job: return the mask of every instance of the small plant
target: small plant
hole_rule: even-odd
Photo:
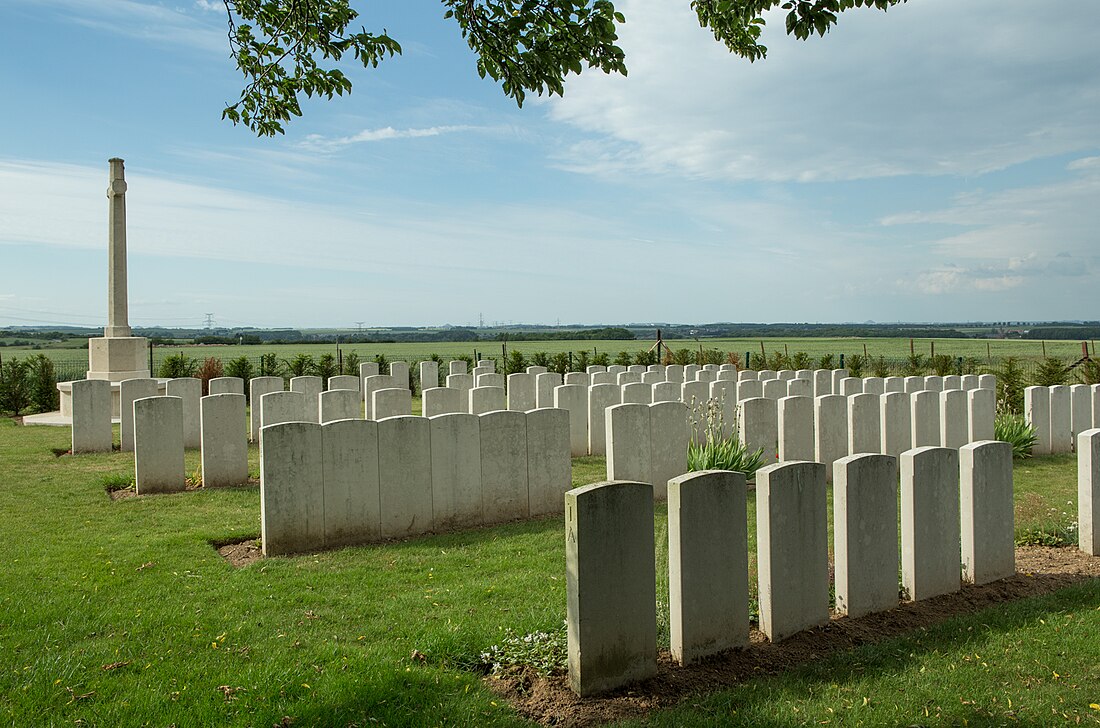
[[[697,354],[689,349],[684,348],[673,351],[670,350],[670,359],[669,363],[683,366],[695,363]]]
[[[1018,459],[1031,458],[1032,450],[1037,440],[1036,430],[1024,419],[1023,415],[1000,409],[995,416],[994,427],[994,435],[996,440],[1006,442],[1012,446],[1013,458]]]
[[[607,367],[610,363],[610,359],[609,355],[605,352],[601,352],[594,355],[591,361],[591,364],[597,366],[602,366]]]
[[[728,352],[726,355],[726,363],[735,366],[739,371],[741,368],[741,358],[739,353],[733,352]],[[807,356],[807,362],[809,361]]]
[[[38,354],[27,359],[31,407],[38,412],[50,412],[59,408],[60,395],[57,389],[57,379],[53,362],[46,355]]]
[[[799,370],[811,369],[813,367],[814,361],[806,352],[798,351],[793,354],[790,358],[790,364],[792,369]]]
[[[713,365],[720,365],[726,361],[726,354],[717,348],[712,348],[710,349],[704,349],[701,354],[700,360],[698,363],[702,366],[710,364]],[[646,363],[656,363],[655,361]]]
[[[1083,384],[1090,385],[1100,384],[1100,360],[1091,359],[1087,359],[1080,364],[1077,369],[1077,377],[1079,382]]]
[[[193,377],[198,367],[198,361],[181,353],[172,355],[168,355],[161,364],[157,373],[160,378],[180,378]]]
[[[533,354],[531,358],[531,364],[535,366],[540,366],[549,369],[550,360],[549,359],[549,355],[545,352],[540,351]],[[471,361],[467,360],[468,364],[472,363]]]
[[[1015,541],[1016,545],[1022,546],[1027,545],[1053,547],[1066,547],[1078,545],[1078,524],[1074,522],[1069,524],[1062,524],[1058,523],[1027,527],[1018,534]]]
[[[1023,370],[1019,367],[1018,360],[1014,357],[1009,357],[1003,360],[1001,367],[993,371],[997,378],[997,402],[998,412],[1022,414],[1025,384]]]
[[[207,396],[209,389],[209,380],[224,376],[224,368],[221,360],[215,357],[209,357],[203,361],[195,375],[202,381],[202,392],[203,396]]]
[[[109,493],[115,492],[121,490],[132,489],[134,486],[134,476],[131,474],[127,475],[119,474],[104,475],[99,481],[105,491]]]
[[[253,376],[254,368],[247,356],[242,356],[229,361],[225,366],[225,370],[226,376],[241,378],[246,384],[247,390],[247,384]]]
[[[946,376],[957,372],[958,368],[956,359],[946,354],[937,354],[928,360],[928,366],[936,376]]]
[[[769,356],[765,358],[765,368],[775,371],[790,368],[787,356],[783,352],[775,351]]]
[[[0,411],[7,412],[18,415],[31,404],[29,373],[29,361],[11,358],[0,367]]]
[[[915,353],[908,356],[905,361],[902,371],[902,376],[921,376],[927,371],[927,364],[922,354]]]
[[[550,364],[547,370],[563,375],[569,371],[569,357],[568,353],[562,352],[553,355],[550,360]]]
[[[818,361],[818,368],[831,370],[836,368],[835,361],[835,356],[832,354],[821,355]]]
[[[361,360],[358,354],[354,352],[350,352],[342,357],[341,368],[340,374],[354,376],[358,376],[359,372],[359,367]],[[432,358],[438,358],[435,354]]]
[[[647,350],[645,351],[640,351],[635,353],[632,363],[636,365],[643,365],[648,366],[657,363],[655,350]]]
[[[527,359],[520,350],[513,349],[508,355],[505,361],[504,368],[505,375],[524,372],[528,364]]]
[[[326,386],[329,378],[336,375],[339,371],[335,356],[331,354],[325,354],[320,357],[317,363],[315,371],[316,375],[322,377],[322,386]]]
[[[724,434],[724,418],[722,410],[722,401],[716,398],[709,398],[705,404],[692,402],[692,432],[698,431],[697,425],[702,418],[705,422],[702,443],[693,438],[688,447],[688,471],[717,470],[729,470],[744,473],[749,479],[764,464],[764,452],[762,448],[750,453],[741,441],[735,427],[728,435]]]
[[[882,378],[890,376],[890,368],[884,356],[879,355],[879,357],[872,359],[870,363],[872,376]]]
[[[573,357],[573,370],[577,372],[585,372],[590,363],[591,354],[586,350],[582,350]]]
[[[619,352],[614,361],[614,365],[625,366],[630,366],[633,362],[631,353],[624,351]]]
[[[1050,386],[1063,385],[1067,383],[1069,379],[1069,370],[1061,359],[1050,357],[1046,357],[1041,362],[1036,372],[1034,384],[1037,386]]]
[[[850,355],[846,359],[846,364],[850,377],[862,377],[864,368],[868,362],[868,357],[858,353]]]
[[[274,353],[267,353],[260,356],[259,376],[281,376],[280,365],[277,355]]]
[[[283,362],[288,375],[292,378],[295,377],[313,375],[316,373],[316,363],[311,355],[302,353],[297,355],[292,359],[284,359]]]
[[[492,646],[479,655],[480,667],[491,675],[499,675],[506,672],[511,668],[528,668],[533,670],[540,676],[545,677],[562,672],[566,669],[568,652],[566,623],[564,622],[559,628],[548,632],[535,632],[520,636],[510,629],[505,629],[505,635],[500,644]]]

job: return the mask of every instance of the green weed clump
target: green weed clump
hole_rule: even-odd
[[[511,668],[528,668],[534,670],[540,677],[563,673],[567,667],[567,623],[563,621],[559,628],[549,631],[538,631],[520,636],[510,628],[505,628],[505,636],[499,644],[495,644],[479,655],[480,668],[492,675],[499,675],[505,673]]]
[[[701,420],[705,421],[704,435],[701,442],[693,441],[688,444],[688,469],[693,472],[707,470],[727,470],[744,473],[750,479],[764,463],[764,452],[762,448],[751,453],[740,440],[736,428],[731,428],[729,435],[724,435],[724,419],[722,411],[722,403],[719,399],[711,398],[705,404],[693,403],[692,416],[692,430],[697,430],[696,423]]]
[[[994,435],[996,440],[1006,442],[1011,445],[1014,459],[1031,458],[1033,448],[1037,440],[1036,430],[1025,419],[1022,415],[1003,409],[996,414],[994,425]]]

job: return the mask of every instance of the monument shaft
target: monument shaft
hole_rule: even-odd
[[[109,265],[108,298],[108,324],[104,332],[106,337],[131,337],[131,329],[128,322],[125,195],[127,187],[124,177],[124,161],[119,158],[110,158],[110,183],[106,194],[110,201],[109,208]]]

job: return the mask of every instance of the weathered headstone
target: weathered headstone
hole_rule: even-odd
[[[448,364],[448,375],[468,374],[467,366],[467,362],[460,360],[451,360]]]
[[[606,455],[606,408],[611,406],[620,404],[620,388],[614,384],[596,384],[589,389],[588,422],[589,441],[588,446],[589,453],[593,455]]]
[[[453,412],[430,417],[432,497],[432,511],[434,528],[441,531],[478,526],[484,522],[482,511],[482,487],[480,418],[472,414]]]
[[[112,413],[112,389],[110,381],[103,379],[85,379],[72,381],[72,420],[71,449],[74,454],[92,452],[111,452],[113,448]]]
[[[245,483],[248,479],[248,439],[245,398],[243,394],[226,393],[204,396],[200,402],[202,482],[204,488],[230,486]]]
[[[401,538],[431,531],[433,527],[432,476],[430,422],[427,418],[411,416],[388,417],[377,422],[381,538]]]
[[[606,431],[607,452],[606,457],[606,467],[609,480],[632,480],[652,485],[650,409],[652,405],[630,404],[619,404],[607,408]]]
[[[965,391],[967,396],[969,436],[968,442],[977,442],[995,439],[996,393],[992,390],[973,388]]]
[[[381,419],[375,413],[373,407],[374,393],[383,389],[387,389],[396,388],[393,379],[388,375],[369,375],[363,381],[363,387],[362,391],[364,403],[364,411],[365,419],[374,420]]]
[[[524,372],[508,374],[507,381],[507,408],[514,411],[525,412],[536,408],[536,384],[535,377]]]
[[[652,385],[641,382],[634,382],[621,386],[621,398],[623,403],[631,403],[648,404],[652,403],[652,394],[653,390]]]
[[[507,409],[506,393],[503,387],[493,386],[476,386],[469,391],[468,412],[474,415],[480,415],[485,413],[503,410]]]
[[[881,428],[880,395],[862,393],[848,396],[848,428],[849,434],[848,451],[850,455],[879,453],[882,445]]]
[[[564,375],[563,381],[565,385],[580,385],[586,387],[590,386],[590,376],[584,372],[569,372]]]
[[[904,378],[904,391],[909,394],[913,394],[921,391],[925,391],[925,384],[924,377],[920,376],[908,376]]]
[[[1093,556],[1100,555],[1100,428],[1094,428],[1079,434],[1076,441],[1078,472],[1078,505],[1079,547],[1081,551]]]
[[[616,382],[620,387],[630,383],[641,382],[641,373],[627,371],[625,372],[621,372],[616,375]]]
[[[604,482],[570,490],[565,497],[568,667],[571,688],[583,698],[651,677],[657,672],[654,534],[652,485],[640,482]],[[642,405],[618,405],[622,407],[646,408]]]
[[[848,423],[847,398],[841,395],[827,395],[815,398],[814,416],[816,461],[825,465],[825,477],[831,481],[834,462],[848,455]]]
[[[529,517],[529,498],[526,425],[526,413],[504,410],[479,415],[482,477],[482,512],[486,523],[495,523]]]
[[[996,390],[996,375],[992,374],[984,374],[978,376],[979,388]]]
[[[209,395],[222,394],[244,394],[244,380],[238,377],[218,377],[212,378],[208,381],[208,389]]]
[[[670,650],[674,659],[683,666],[702,658],[735,647],[747,646],[749,637],[746,506],[746,484],[744,474],[730,471],[703,471],[679,476],[668,481],[668,535],[670,631]]]
[[[815,456],[814,431],[814,401],[808,396],[788,396],[778,400],[778,458],[779,462],[804,461],[813,461]]]
[[[261,422],[261,428],[277,424],[292,422],[317,422],[317,413],[315,401],[311,401],[310,397],[306,393],[290,391],[277,391],[265,394],[260,398]]]
[[[320,376],[306,375],[294,377],[290,379],[290,391],[303,393],[309,397],[314,405],[316,404],[316,399],[323,390],[323,380]]]
[[[409,366],[407,362],[401,361],[395,361],[390,363],[389,374],[392,379],[394,387],[399,388],[410,389]]]
[[[671,479],[688,472],[687,455],[690,437],[689,411],[687,405],[679,402],[662,402],[649,405],[650,439],[650,476],[653,487],[654,498],[665,500],[667,483]]]
[[[983,584],[1012,576],[1015,572],[1014,516],[1013,497],[1012,447],[1008,442],[986,441],[964,445],[959,449],[961,546],[963,577],[966,581],[976,584]]]
[[[381,537],[381,518],[379,500],[378,423],[361,419],[346,419],[325,424],[321,428],[322,451],[324,544],[326,548],[376,541]],[[350,393],[338,390],[322,393],[322,398],[328,395]],[[356,402],[359,394],[352,390]]]
[[[1073,441],[1079,433],[1092,428],[1092,406],[1090,386],[1085,384],[1070,385],[1071,417],[1071,430]]]
[[[569,415],[565,410],[552,408],[532,410],[526,413],[527,466],[528,470],[528,508],[531,518],[560,512],[563,508],[564,495],[572,486]]]
[[[360,394],[357,390],[343,389],[334,389],[321,393],[318,398],[319,417],[318,422],[322,424],[344,419],[362,419],[360,414],[361,402]]]
[[[737,385],[736,381],[726,380],[718,380],[710,384],[710,397],[722,419],[721,428],[721,434],[724,439],[731,436],[737,424]],[[655,397],[654,402],[659,401]]]
[[[540,373],[536,377],[536,407],[543,408],[554,407],[554,389],[559,386],[563,385],[563,376],[555,372]]]
[[[911,395],[898,391],[883,394],[880,400],[881,452],[896,458],[912,447],[911,417]]]
[[[829,558],[825,468],[821,463],[795,462],[770,465],[756,472],[757,550],[760,629],[773,642],[778,642],[802,630],[829,622]]]
[[[942,381],[943,391],[956,390],[961,390],[962,388],[960,375],[945,375]]]
[[[266,557],[320,549],[324,543],[324,492],[321,425],[315,423],[292,422],[261,427],[260,440],[261,495],[260,502],[263,553]]]
[[[788,381],[786,396],[798,396],[813,399],[813,386],[811,380],[796,378]]]
[[[403,416],[411,415],[411,393],[408,388],[394,388],[377,389],[372,394],[372,413],[375,420],[381,420],[388,417]]]
[[[122,451],[134,451],[134,421],[133,404],[137,399],[154,397],[158,396],[158,385],[155,379],[148,378],[124,379],[120,384],[120,439]]]
[[[665,381],[669,382],[682,383],[684,382],[684,367],[681,365],[668,365],[665,369]]]
[[[358,392],[360,391],[361,381],[358,376],[348,375],[336,375],[329,378],[327,382],[327,391],[344,390]]]
[[[682,383],[664,381],[656,384],[652,385],[652,402],[669,401],[680,401],[681,393]]]
[[[259,432],[262,422],[262,397],[267,394],[284,390],[284,380],[280,377],[263,376],[250,379],[249,385],[250,423],[250,438],[255,442],[259,442]]]
[[[424,417],[432,417],[444,414],[465,413],[466,407],[462,400],[462,394],[460,390],[447,387],[436,387],[422,391],[422,412]]]
[[[777,456],[778,436],[778,417],[776,400],[760,397],[755,397],[739,402],[738,427],[740,440],[751,454],[759,449],[763,451],[763,463],[767,465],[775,462]]]
[[[1032,448],[1032,455],[1045,455],[1051,453],[1050,430],[1050,414],[1049,387],[1029,386],[1024,389],[1024,418],[1031,425],[1035,432],[1035,442]]]
[[[884,393],[905,393],[905,378],[894,376],[884,378]]]
[[[756,380],[744,380],[737,383],[737,398],[739,402],[752,398],[759,398],[763,397],[763,382]]]
[[[867,377],[862,380],[863,384],[863,393],[878,395],[881,395],[885,393],[885,380],[880,377]]]
[[[960,590],[960,565],[961,561],[959,495],[959,462],[957,450],[939,447],[918,447],[901,454],[901,527],[902,583],[910,599],[917,601]],[[936,392],[928,392],[933,397],[939,397]]]
[[[968,401],[966,392],[958,389],[945,390],[940,393],[940,446],[958,449],[967,443],[969,434]]]
[[[200,401],[202,395],[202,381],[192,377],[171,379],[166,383],[165,394],[169,396],[179,397],[182,401],[182,408],[184,440],[184,447],[188,449],[198,449],[201,445]]]
[[[484,373],[476,376],[475,381],[475,387],[495,387],[504,389],[506,381],[504,375],[493,373]]]
[[[777,400],[787,395],[787,381],[776,378],[763,381],[762,384],[763,396],[768,399]]]
[[[927,391],[941,392],[944,390],[943,381],[943,377],[938,375],[928,375],[924,377],[924,390]]]
[[[588,419],[589,415],[588,388],[582,385],[566,385],[557,386],[554,391],[554,407],[566,410],[569,416],[571,451],[572,456],[576,457],[588,455]]]
[[[1069,386],[1057,385],[1049,387],[1050,417],[1050,444],[1052,453],[1067,453],[1071,451],[1073,442],[1071,427],[1071,402]]]
[[[863,393],[863,380],[858,377],[846,377],[840,380],[840,388],[839,393],[845,397]]]
[[[898,606],[898,552],[897,459],[886,455],[862,454],[849,456],[834,462],[833,499],[835,586],[837,611],[850,617],[856,617]]]
[[[439,387],[440,383],[439,374],[439,363],[432,360],[424,360],[419,363],[418,368],[418,376],[421,391],[427,389]]]
[[[815,398],[833,394],[832,381],[832,374],[830,370],[818,369],[813,372],[813,395]]]
[[[181,398],[172,396],[154,396],[133,400],[135,481],[137,494],[177,492],[184,490],[186,477],[184,459],[183,406]]]
[[[912,448],[939,446],[941,441],[940,412],[940,391],[924,390],[912,393],[910,402],[912,435]]]

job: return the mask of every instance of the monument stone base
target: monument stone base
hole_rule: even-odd
[[[148,349],[148,340],[143,337],[98,337],[89,339],[89,367],[86,378],[91,379],[104,379],[116,382],[134,378],[148,378],[150,374],[147,355]]]

